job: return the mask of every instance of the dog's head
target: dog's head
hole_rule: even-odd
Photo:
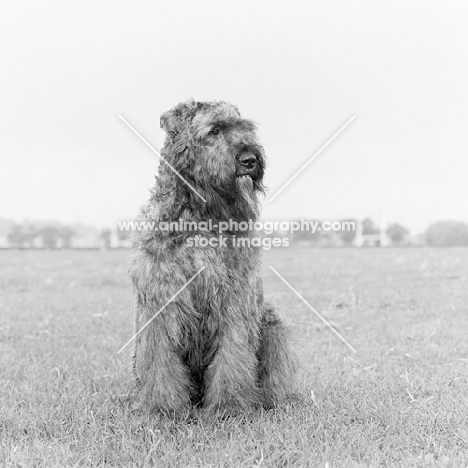
[[[229,103],[221,101],[209,102],[198,102],[190,100],[179,104],[161,116],[161,126],[168,136],[163,153],[163,157],[170,159],[170,163],[186,178],[192,181],[203,190],[214,190],[228,198],[236,198],[240,192],[263,192],[262,182],[265,168],[265,155],[256,135],[256,126],[252,121],[242,118],[237,108]]]

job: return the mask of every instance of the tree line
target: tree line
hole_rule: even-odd
[[[9,246],[15,248],[44,248],[49,249],[66,248],[73,248],[73,241],[78,235],[76,231],[71,227],[67,225],[59,225],[55,224],[45,225],[39,225],[28,223],[21,224],[16,222],[11,228],[7,236]],[[98,232],[97,239],[102,246],[110,249],[111,243],[111,237],[112,233],[111,229],[104,229]]]
[[[54,224],[39,225],[32,223],[15,223],[11,227],[7,236],[9,247],[18,248],[45,248],[49,249],[66,248],[73,248],[73,240],[79,235],[71,226]],[[438,246],[468,246],[468,224],[460,221],[440,221],[430,225],[419,238],[417,243],[421,245]],[[356,230],[331,231],[317,230],[314,234],[309,231],[297,231],[291,234],[273,233],[272,236],[280,235],[289,237],[291,244],[296,244],[304,243],[318,245],[354,245],[356,238]],[[386,228],[386,232],[390,245],[398,246],[411,245],[415,243],[409,234],[409,230],[404,226],[398,223],[391,223]],[[97,241],[101,247],[111,248],[112,229],[108,228],[96,232]],[[362,235],[372,235],[379,234],[379,228],[372,219],[367,218],[362,221]],[[119,241],[125,241],[131,232],[117,230],[116,236]],[[353,221],[357,223],[357,219],[347,219],[341,221]]]
[[[416,238],[410,236],[409,229],[398,223],[392,223],[386,226],[386,234],[389,241],[389,245],[398,246],[412,245],[445,246],[468,246],[468,224],[460,221],[439,221],[428,226],[424,233]],[[307,243],[319,245],[341,245],[350,246],[355,244],[356,238],[356,230],[344,231],[321,231],[313,232],[301,231],[294,232],[291,237],[291,243]],[[380,233],[380,229],[371,218],[367,218],[362,221],[362,235],[376,235]],[[353,221],[357,224],[357,219],[347,219],[341,221]]]

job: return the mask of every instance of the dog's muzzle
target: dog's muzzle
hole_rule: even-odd
[[[239,162],[241,166],[248,170],[253,170],[257,163],[257,159],[255,155],[247,153],[248,154],[242,154],[239,158]]]
[[[245,150],[236,156],[236,176],[239,177],[246,176],[250,176],[253,180],[257,180],[261,175],[261,167],[260,163],[259,158],[253,151],[249,150]]]

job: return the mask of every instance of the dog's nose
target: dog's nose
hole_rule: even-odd
[[[247,153],[245,153],[239,156],[239,163],[243,166],[249,169],[252,169],[255,165],[257,161],[257,159],[253,154]]]

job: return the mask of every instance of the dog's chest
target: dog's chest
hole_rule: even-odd
[[[229,238],[225,245],[192,250],[194,273],[203,268],[191,291],[193,301],[198,310],[203,310],[203,315],[214,316],[226,307],[231,306],[238,307],[237,302],[243,298],[246,305],[250,302],[250,297],[255,296],[260,267],[260,249],[243,246],[233,246]]]

